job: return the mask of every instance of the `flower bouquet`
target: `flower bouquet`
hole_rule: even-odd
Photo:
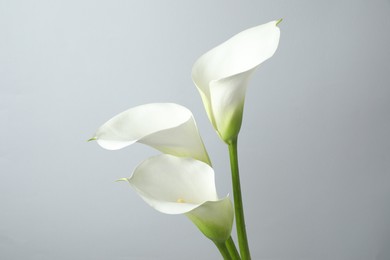
[[[237,141],[242,121],[245,96],[250,77],[261,63],[273,56],[278,46],[280,34],[278,25],[282,20],[277,20],[242,31],[225,42],[202,55],[194,64],[192,70],[192,78],[199,92],[209,119],[220,139],[227,144],[229,150],[234,204],[229,197],[219,197],[217,194],[211,160],[206,150],[192,113],[186,108],[180,105],[171,103],[151,103],[131,108],[115,116],[100,127],[90,140],[96,140],[101,147],[111,150],[121,149],[136,142],[142,143],[159,150],[162,154],[146,159],[137,166],[130,177],[118,180],[127,182],[147,204],[159,211],[168,214],[184,214],[198,227],[201,232],[215,244],[224,259],[251,259],[247,236],[241,192],[237,147]],[[236,222],[238,250],[231,236],[234,217]]]

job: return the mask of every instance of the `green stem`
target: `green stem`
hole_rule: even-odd
[[[219,250],[224,259],[225,260],[234,260],[231,256],[229,251],[225,243],[218,242],[214,241],[215,244]]]
[[[228,250],[233,260],[241,260],[241,258],[239,254],[235,244],[232,238],[233,237],[229,237],[229,238],[225,243]]]
[[[237,144],[237,138],[236,138],[228,142],[232,179],[233,190],[234,204],[236,224],[240,253],[243,260],[249,260],[251,259],[247,237],[245,224],[244,213],[241,191],[240,182],[238,161]]]

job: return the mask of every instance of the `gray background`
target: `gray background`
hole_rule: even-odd
[[[281,40],[276,54],[257,71],[248,89],[243,126],[239,140],[241,175],[249,236],[253,258],[279,260],[311,259],[390,260],[390,115],[390,2],[385,0],[267,1],[19,1],[0,0],[0,260],[87,259],[219,259],[219,251],[183,216],[164,215],[151,209],[126,184],[113,182],[118,178],[127,177],[140,161],[159,152],[138,144],[119,151],[108,151],[86,141],[102,123],[125,109],[148,102],[175,102],[186,106],[193,111],[216,170],[217,188],[221,196],[231,193],[227,151],[225,145],[219,141],[206,116],[199,96],[190,78],[191,65],[202,54],[241,30],[283,17]]]

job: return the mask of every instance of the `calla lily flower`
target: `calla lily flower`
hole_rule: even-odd
[[[182,158],[165,154],[149,158],[136,167],[131,177],[119,180],[127,181],[136,191],[146,203],[160,212],[168,214],[185,214],[202,232],[206,236],[215,242],[224,242],[230,237],[234,215],[231,201],[227,197],[222,199],[218,199],[215,185],[213,169],[207,164],[191,158]]]
[[[199,91],[205,107],[208,117],[221,139],[227,142],[237,137],[241,126],[244,102],[247,85],[250,77],[258,66],[263,62],[273,56],[278,46],[280,34],[280,30],[277,26],[281,20],[271,22],[248,29],[239,33],[220,45],[212,49],[200,57],[193,66],[192,73],[193,80]]]
[[[191,157],[211,165],[210,160],[198,131],[195,121],[191,112],[186,107],[171,103],[152,103],[135,107],[118,114],[101,126],[91,140],[96,140],[99,145],[106,149],[113,150],[117,150],[137,142],[148,145],[162,152],[181,157]]]

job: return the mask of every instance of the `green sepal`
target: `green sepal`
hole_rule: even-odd
[[[233,206],[229,198],[227,196],[226,198],[218,201],[210,201],[206,202],[200,206],[189,212],[185,214],[199,229],[204,235],[216,243],[223,243],[228,240],[231,234],[232,227],[234,218],[234,213]]]

